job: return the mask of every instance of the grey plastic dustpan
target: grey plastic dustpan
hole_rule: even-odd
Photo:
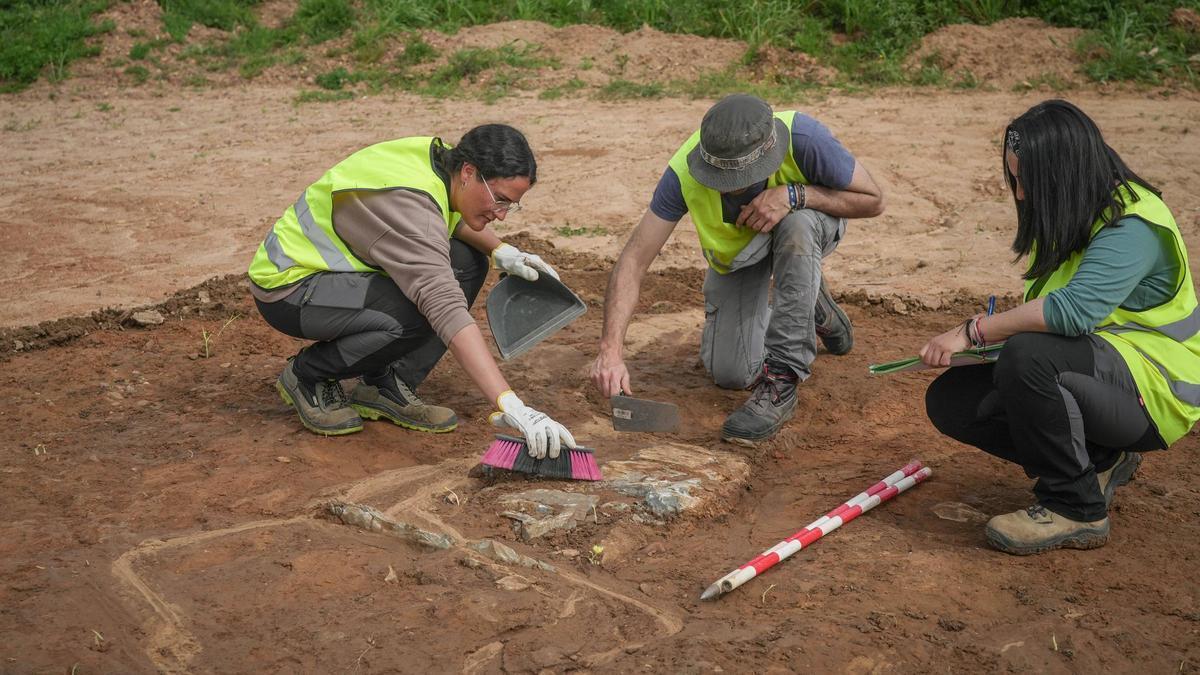
[[[586,306],[569,288],[548,274],[542,273],[537,281],[532,282],[510,275],[501,279],[490,292],[486,304],[488,322],[502,359],[506,360],[516,357],[567,325],[586,311]]]

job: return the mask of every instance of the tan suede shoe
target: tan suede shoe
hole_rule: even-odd
[[[1131,481],[1142,460],[1141,454],[1136,452],[1122,452],[1112,467],[1105,471],[1097,473],[1098,484],[1104,496],[1106,507],[1111,506],[1115,495],[1115,488],[1122,486]]]
[[[455,429],[458,421],[455,412],[448,408],[424,403],[390,368],[387,377],[377,380],[363,379],[350,394],[350,405],[364,418],[375,420],[383,418],[408,429],[434,433],[445,433]]]
[[[994,517],[986,525],[986,534],[989,544],[1000,551],[1016,555],[1028,555],[1061,548],[1091,549],[1101,547],[1107,542],[1110,526],[1109,518],[1091,522],[1078,522],[1052,512],[1038,504],[1015,512]]]
[[[294,362],[290,360],[276,382],[276,387],[283,401],[295,408],[303,425],[312,432],[328,436],[354,433],[362,430],[363,425],[362,419],[348,403],[344,392],[338,381],[326,381],[309,384],[300,381],[294,371]]]

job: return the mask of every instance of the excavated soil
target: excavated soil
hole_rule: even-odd
[[[825,121],[885,187],[889,208],[881,218],[855,222],[824,269],[855,325],[856,349],[844,358],[821,354],[800,393],[798,414],[774,440],[752,451],[719,443],[719,424],[746,394],[713,388],[697,362],[703,266],[689,224],[681,224],[648,277],[628,341],[636,394],[679,403],[685,424],[675,435],[617,435],[608,428],[607,407],[585,379],[600,333],[607,273],[675,146],[693,130],[710,101],[598,103],[586,98],[543,101],[524,94],[490,105],[389,94],[333,104],[293,106],[294,86],[265,82],[182,91],[166,83],[132,89],[101,73],[0,98],[0,177],[10,188],[0,202],[0,241],[10,262],[0,274],[0,382],[5,388],[0,481],[0,673],[722,671],[911,672],[916,671],[1197,672],[1200,661],[1200,492],[1195,482],[1196,435],[1146,459],[1135,481],[1118,492],[1108,546],[1020,559],[995,553],[983,541],[982,519],[1028,505],[1030,483],[1018,469],[937,435],[922,414],[929,372],[870,378],[867,364],[903,356],[998,293],[1010,305],[1020,285],[1008,251],[1014,215],[999,174],[999,135],[1006,121],[1045,95],[1037,92],[905,90],[851,96],[831,90],[813,103],[775,101],[779,108],[801,108]],[[450,359],[436,368],[421,395],[458,411],[460,429],[432,437],[378,422],[347,438],[319,438],[305,431],[272,387],[285,358],[303,344],[271,330],[256,314],[241,275],[262,234],[297,193],[329,165],[364,144],[395,136],[436,133],[452,140],[481,121],[509,121],[527,132],[540,160],[540,179],[520,214],[499,225],[506,239],[544,256],[589,306],[588,313],[530,353],[501,367],[520,396],[570,425],[605,465],[664,441],[741,454],[751,471],[746,483],[700,510],[665,521],[602,507],[572,530],[525,542],[501,513],[504,496],[532,488],[571,489],[562,482],[476,479],[468,473],[492,437],[488,406]],[[1200,239],[1200,145],[1190,141],[1200,110],[1195,94],[1085,89],[1072,93],[1133,167],[1162,188],[1193,250]],[[715,603],[697,601],[706,585],[913,458],[933,467],[933,477]],[[356,500],[456,543],[441,551],[334,522],[324,508],[332,500]],[[463,543],[496,541],[554,569],[497,561]],[[143,327],[143,309],[157,310],[164,322]],[[617,42],[634,37],[578,28]]]
[[[1007,90],[1015,86],[1032,88],[1041,85],[1068,87],[1080,84],[1084,79],[1080,72],[1081,60],[1075,48],[1076,43],[1083,33],[1080,29],[1055,27],[1033,18],[1010,18],[985,26],[969,24],[949,25],[926,36],[908,60],[910,68],[931,61],[956,80],[977,82]]]

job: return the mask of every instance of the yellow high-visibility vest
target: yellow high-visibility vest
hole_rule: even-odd
[[[319,179],[307,188],[276,222],[258,248],[248,270],[249,278],[262,289],[276,289],[296,283],[309,275],[324,271],[356,272],[381,271],[357,258],[346,243],[335,232],[332,219],[333,197],[337,193],[354,190],[371,191],[406,189],[425,193],[437,204],[447,225],[447,237],[452,236],[462,216],[450,210],[447,186],[433,168],[433,149],[436,139],[429,137],[410,137],[378,143],[356,152],[330,169]]]
[[[1123,217],[1134,216],[1168,233],[1174,243],[1173,252],[1179,264],[1179,272],[1175,280],[1175,292],[1169,300],[1155,307],[1139,310],[1117,308],[1096,327],[1095,333],[1116,348],[1130,369],[1145,407],[1154,421],[1161,438],[1169,445],[1185,435],[1200,418],[1200,314],[1186,250],[1178,227],[1170,211],[1158,196],[1136,183],[1131,183],[1132,193],[1120,187],[1117,194],[1125,203]],[[1044,296],[1053,290],[1065,286],[1076,273],[1083,258],[1083,251],[1072,255],[1047,277],[1025,281],[1026,301]],[[1104,226],[1104,218],[1100,218],[1092,226],[1092,237]],[[1032,266],[1037,251],[1029,257]]]

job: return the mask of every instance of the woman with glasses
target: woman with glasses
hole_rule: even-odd
[[[531,454],[557,456],[561,446],[576,447],[571,434],[560,424],[523,403],[509,388],[468,310],[485,282],[489,255],[496,268],[532,281],[541,273],[558,276],[543,260],[501,242],[488,224],[520,209],[519,201],[536,181],[536,161],[524,136],[511,126],[492,124],[473,128],[453,148],[432,137],[413,137],[383,142],[360,150],[333,167],[302,193],[268,232],[250,265],[251,292],[266,322],[287,335],[316,341],[291,358],[276,383],[283,400],[295,407],[305,428],[322,435],[341,435],[362,430],[363,418],[386,419],[408,429],[444,433],[458,426],[453,410],[424,403],[414,392],[448,348],[482,392],[495,402],[505,421],[526,436]],[[348,397],[341,388],[340,379],[361,378]]]
[[[976,316],[927,342],[920,354],[929,366],[947,366],[953,353],[1004,341],[996,364],[950,368],[930,385],[926,399],[928,417],[942,433],[1021,466],[1034,480],[1035,505],[990,519],[985,532],[991,546],[1020,556],[1058,548],[1094,548],[1106,543],[1110,528],[1108,513],[1116,488],[1131,480],[1144,451],[1163,449],[1186,434],[1200,416],[1200,317],[1186,249],[1179,230],[1157,189],[1130,169],[1087,115],[1067,101],[1051,100],[1035,106],[1007,126],[1002,149],[1003,170],[1015,202],[1018,223],[1012,250],[1027,258],[1024,303],[1004,313]]]

